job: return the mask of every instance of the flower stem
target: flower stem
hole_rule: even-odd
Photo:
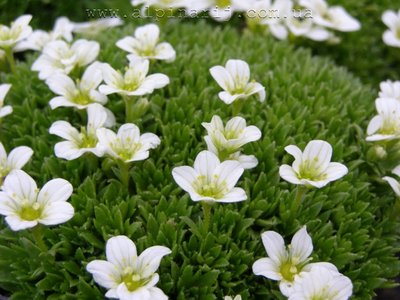
[[[134,104],[134,100],[131,98],[127,96],[125,96],[123,97],[125,104],[125,112],[126,116],[125,117],[126,123],[133,123],[135,120]]]
[[[6,58],[8,62],[10,69],[13,74],[16,74],[15,60],[14,59],[13,53],[11,48],[5,48],[4,50]]]
[[[306,187],[302,185],[298,185],[295,198],[292,204],[290,211],[290,219],[294,219],[301,204],[305,196],[307,189]]]
[[[210,221],[211,215],[211,211],[212,205],[205,201],[202,201],[203,213],[203,224],[205,233],[207,233],[207,232],[209,228]]]
[[[243,107],[244,103],[244,101],[240,99],[237,100],[232,103],[232,112],[233,116],[238,116],[240,113]]]
[[[129,164],[125,163],[122,161],[118,161],[119,169],[120,173],[119,174],[119,178],[122,184],[128,189],[129,186],[130,174],[129,175],[130,168]]]
[[[39,224],[32,229],[32,234],[37,245],[42,251],[47,252],[48,250],[48,249],[43,239],[43,227]]]

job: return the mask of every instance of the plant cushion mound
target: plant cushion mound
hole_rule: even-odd
[[[32,241],[29,231],[13,232],[6,226],[4,218],[0,218],[0,290],[14,299],[103,299],[105,290],[94,283],[85,266],[94,259],[104,259],[105,242],[112,236],[125,235],[135,242],[139,253],[150,246],[163,245],[171,249],[172,254],[164,258],[158,271],[160,278],[158,285],[171,299],[222,299],[224,295],[242,294],[243,299],[282,299],[277,283],[253,274],[251,267],[256,260],[266,255],[261,240],[261,233],[268,230],[279,232],[287,241],[305,224],[314,244],[313,261],[329,261],[354,282],[354,299],[372,299],[375,289],[393,285],[391,280],[399,270],[399,263],[395,256],[396,224],[388,217],[394,202],[394,197],[388,186],[384,188],[374,180],[373,170],[366,161],[367,145],[364,132],[373,111],[374,93],[346,71],[325,58],[312,58],[309,51],[302,49],[295,50],[288,43],[248,33],[242,34],[230,27],[211,26],[201,21],[195,24],[172,21],[161,28],[162,38],[172,44],[178,54],[174,63],[155,62],[151,67],[152,73],[162,73],[170,76],[171,84],[149,96],[150,108],[137,124],[142,132],[151,132],[161,137],[161,145],[150,153],[150,159],[133,163],[131,185],[128,190],[120,183],[109,160],[88,155],[70,162],[54,157],[54,145],[60,139],[49,134],[48,129],[56,120],[65,120],[78,128],[87,121],[78,112],[68,108],[51,109],[47,102],[54,96],[29,68],[38,54],[28,54],[26,63],[17,64],[17,76],[3,74],[1,80],[13,85],[6,102],[14,107],[14,113],[1,121],[1,140],[8,151],[16,146],[25,145],[35,150],[32,159],[25,169],[40,185],[53,178],[66,178],[75,188],[70,201],[76,212],[72,220],[59,226],[44,230],[44,239],[49,248],[49,253],[43,253]],[[181,190],[172,179],[171,171],[175,166],[192,165],[197,154],[207,148],[203,138],[207,133],[200,123],[211,121],[213,115],[219,115],[225,123],[232,117],[232,109],[218,98],[220,88],[209,73],[211,67],[225,64],[228,59],[243,59],[249,63],[253,78],[266,87],[266,101],[262,103],[255,98],[247,99],[240,114],[248,124],[257,126],[262,131],[262,139],[245,146],[244,153],[255,155],[260,162],[256,168],[246,171],[237,185],[245,189],[249,199],[240,203],[214,205],[208,232],[203,231],[201,205],[190,200],[189,195]],[[349,175],[321,189],[309,191],[295,219],[289,219],[289,208],[295,196],[295,187],[280,179],[278,171],[281,164],[292,164],[293,158],[284,151],[285,146],[293,144],[303,148],[312,139],[327,140],[333,147],[333,161],[344,163],[349,169]],[[125,54],[114,45],[116,41],[133,33],[136,26],[129,24],[123,28],[109,30],[96,38],[101,45],[99,60],[122,70],[128,63]],[[115,113],[119,127],[124,121],[124,106],[119,96],[111,95],[106,106]]]

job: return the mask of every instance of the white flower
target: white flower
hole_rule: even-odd
[[[313,250],[312,240],[308,233],[304,225],[293,237],[290,245],[286,247],[283,237],[276,232],[272,231],[265,232],[261,235],[263,244],[268,255],[268,257],[259,259],[254,263],[252,268],[255,275],[260,275],[275,281],[280,281],[279,286],[283,295],[287,296],[291,294],[295,279],[303,272],[308,272],[318,265],[334,271],[337,271],[336,267],[329,263],[309,263],[309,261],[313,259],[310,256]]]
[[[24,146],[17,147],[12,150],[8,156],[2,143],[0,141],[0,183],[2,183],[4,178],[12,171],[15,170],[22,169],[24,166],[30,159],[33,154],[33,150],[31,148]]]
[[[49,103],[52,109],[60,107],[75,107],[78,109],[85,109],[90,105],[94,103],[98,103],[103,105],[107,103],[107,97],[98,91],[97,88],[103,80],[102,71],[102,64],[98,62],[93,62],[85,71],[81,79],[74,82],[75,81],[63,73],[56,73],[50,76],[46,81],[46,83],[53,92],[59,96],[52,99]]]
[[[331,162],[332,152],[332,146],[327,142],[319,140],[313,140],[307,144],[303,153],[297,146],[293,145],[285,147],[286,152],[287,152],[295,158],[292,166],[286,165],[282,165],[279,170],[281,178],[293,184],[305,185],[311,187],[321,188],[328,184],[329,182],[334,181],[344,176],[348,173],[347,167],[339,163]]]
[[[61,40],[54,41],[47,43],[43,49],[42,55],[34,62],[31,69],[39,72],[39,78],[43,80],[58,72],[68,74],[74,69],[83,67],[93,62],[97,57],[101,48],[97,42],[80,39],[76,41],[71,45]]]
[[[242,300],[242,299],[241,295],[238,295],[233,298],[230,296],[226,296],[225,295],[224,300]]]
[[[309,273],[304,273],[296,279],[293,290],[288,299],[291,300],[312,300],[316,299],[331,300],[346,300],[350,298],[352,294],[353,285],[350,279],[336,271],[316,266]]]
[[[4,104],[4,100],[12,85],[10,84],[0,84],[0,119],[12,113],[13,111],[12,107],[8,105],[7,106],[3,106]]]
[[[293,2],[290,0],[275,0],[270,8],[269,6],[264,7],[262,13],[265,13],[266,10],[267,18],[262,19],[261,23],[268,26],[271,33],[274,37],[280,40],[287,40],[289,33],[288,29],[286,25],[286,19],[292,15]],[[251,12],[249,9],[248,14]]]
[[[389,184],[397,196],[400,197],[400,185],[399,181],[392,177],[386,176],[382,178],[382,179],[389,183]],[[400,165],[398,166],[392,170],[392,173],[400,177]]]
[[[54,179],[46,183],[40,191],[39,191],[35,182],[28,174],[20,170],[13,170],[6,178],[0,196],[0,214],[6,216],[5,220],[13,231],[17,231],[34,227],[39,223],[45,225],[55,225],[64,223],[71,219],[74,214],[74,210],[71,204],[67,203],[67,199],[71,196],[73,189],[72,185],[67,181],[63,179]]]
[[[394,82],[390,80],[386,80],[388,81],[382,82],[380,84],[380,90],[379,97],[382,98],[393,98],[399,101],[400,101],[400,81],[396,81]]]
[[[250,72],[249,65],[245,61],[239,60],[228,60],[225,67],[221,66],[216,66],[211,68],[210,72],[212,76],[217,82],[218,84],[224,91],[219,93],[219,98],[227,104],[231,104],[236,100],[242,99],[246,99],[252,95],[257,94],[262,103],[265,99],[265,89],[260,83],[254,82],[249,82],[250,78]]]
[[[312,19],[315,24],[328,28],[344,32],[356,31],[360,29],[361,25],[359,21],[351,16],[347,12],[343,7],[339,6],[335,6],[329,7],[325,0],[300,0],[299,4],[307,8],[311,9],[312,13]]]
[[[23,15],[19,17],[13,22],[12,22],[10,27],[5,26],[0,24],[0,48],[5,49],[13,49],[17,43],[25,39],[32,33],[32,29],[29,25],[30,20],[31,22],[32,16],[30,15]]]
[[[95,260],[90,262],[85,269],[93,275],[94,280],[101,286],[108,290],[105,296],[109,298],[115,298],[123,300],[167,300],[168,298],[159,288],[155,287],[159,280],[159,276],[156,272],[163,257],[172,253],[169,248],[162,246],[155,246],[145,249],[138,257],[135,243],[125,236],[117,236],[109,239],[106,245],[106,254],[107,260]]]
[[[112,157],[127,163],[135,161],[146,160],[149,156],[149,149],[155,149],[160,143],[160,139],[155,134],[147,133],[140,135],[140,129],[134,124],[124,124],[119,129],[117,134],[110,130],[109,129],[101,128],[97,130],[97,134],[100,145],[104,148],[106,154],[110,155]]]
[[[235,117],[229,120],[225,127],[220,117],[215,115],[212,119],[210,123],[203,122],[202,125],[207,131],[208,135],[204,137],[208,147],[208,150],[214,153],[222,160],[235,160],[240,158],[237,154],[241,147],[248,143],[259,140],[261,137],[261,131],[255,126],[246,126],[246,120],[241,117]],[[252,156],[256,161],[257,166],[257,159],[253,156]]]
[[[187,166],[177,167],[173,169],[172,174],[174,179],[179,186],[188,193],[193,201],[202,201],[228,203],[243,201],[247,199],[245,191],[241,188],[236,188],[235,185],[245,170],[238,161],[225,161],[221,163],[215,154],[209,151],[202,151],[197,156],[194,163],[194,168]]]
[[[142,60],[138,59],[130,62],[129,66],[124,75],[114,69],[108,64],[103,64],[103,77],[106,84],[99,87],[100,92],[106,95],[116,93],[128,96],[141,96],[153,93],[154,90],[162,88],[169,84],[169,79],[166,75],[158,73],[147,76],[149,69],[149,60]]]
[[[320,26],[316,26],[312,18],[307,11],[303,9],[299,11],[293,12],[290,15],[286,20],[286,24],[290,32],[295,36],[302,36],[310,39],[316,41],[326,41],[333,38],[333,34],[327,30]]]
[[[54,27],[52,31],[48,32],[41,30],[37,30],[33,31],[33,33],[29,35],[27,39],[22,41],[15,46],[15,51],[23,51],[28,50],[41,51],[47,43],[52,41],[64,39],[68,42],[71,42],[73,38],[72,34],[72,30],[73,26],[69,19],[65,17],[61,17],[56,20]]]
[[[99,157],[103,156],[104,152],[98,141],[98,138],[96,133],[97,129],[104,127],[110,127],[114,125],[115,119],[111,112],[107,110],[98,104],[92,104],[87,108],[88,116],[88,123],[86,128],[82,127],[80,132],[69,123],[65,121],[57,121],[53,123],[49,130],[50,133],[59,136],[67,141],[60,142],[55,145],[55,155],[60,158],[63,158],[67,160],[72,160],[81,156],[85,153],[90,152]]]
[[[370,122],[368,126],[367,131],[368,137],[365,139],[368,141],[374,141],[391,140],[396,139],[400,137],[400,102],[393,98],[378,98],[375,102],[378,115],[373,118]]]
[[[101,19],[88,22],[78,23],[72,23],[73,27],[72,31],[76,33],[79,33],[85,35],[91,36],[96,35],[105,29],[119,26],[123,24],[122,20],[118,18],[104,18],[106,19]]]
[[[132,53],[128,57],[129,61],[135,60],[139,58],[145,59],[164,60],[168,62],[174,61],[176,57],[176,52],[170,44],[165,42],[159,44],[159,37],[160,31],[158,26],[154,24],[150,24],[140,27],[135,30],[134,37],[129,36],[117,41],[116,45],[123,50]]]
[[[385,31],[383,35],[383,42],[389,46],[398,47],[400,47],[400,9],[397,13],[394,11],[388,10],[387,9],[382,16],[382,21],[383,21],[385,25],[389,27],[389,30]]]

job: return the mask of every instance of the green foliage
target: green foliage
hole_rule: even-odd
[[[87,122],[71,109],[51,110],[47,102],[54,96],[29,68],[37,55],[28,55],[27,62],[17,64],[18,75],[1,76],[2,81],[13,83],[13,88],[5,100],[14,106],[14,113],[3,120],[0,138],[8,151],[19,145],[31,146],[36,151],[26,170],[42,185],[51,178],[63,177],[74,185],[74,194],[70,200],[76,211],[74,218],[66,224],[45,229],[43,236],[50,252],[44,253],[33,243],[30,231],[12,232],[0,218],[0,287],[11,295],[11,299],[103,299],[105,291],[95,284],[85,269],[86,264],[95,259],[104,259],[105,241],[112,236],[123,234],[135,241],[139,251],[154,245],[163,245],[172,249],[172,254],[163,259],[159,270],[160,278],[159,286],[172,299],[220,299],[225,295],[242,294],[244,299],[281,299],[277,284],[252,273],[251,266],[255,260],[266,255],[259,235],[266,230],[277,230],[289,241],[296,230],[306,224],[314,243],[314,261],[330,261],[354,282],[355,299],[371,299],[376,288],[393,286],[391,279],[397,275],[400,266],[396,256],[396,222],[388,217],[395,200],[389,188],[374,180],[374,173],[365,160],[367,148],[363,131],[373,111],[374,92],[327,59],[311,57],[310,51],[302,49],[295,50],[287,43],[251,34],[239,35],[233,28],[208,26],[205,22],[184,24],[172,22],[162,28],[163,39],[171,42],[177,52],[177,61],[171,64],[157,63],[152,66],[152,73],[161,72],[170,76],[172,84],[150,96],[151,109],[138,124],[144,132],[153,132],[161,137],[162,143],[146,161],[135,163],[130,174],[134,182],[128,190],[119,183],[111,168],[103,160],[88,156],[69,162],[54,157],[53,146],[59,139],[49,134],[48,129],[53,122],[60,119],[67,120],[78,126]],[[230,108],[217,98],[219,88],[209,73],[209,67],[227,62],[228,58],[239,58],[250,62],[252,77],[266,85],[267,101],[261,104],[254,99],[247,101],[242,112],[248,123],[259,127],[263,133],[263,139],[246,147],[245,153],[256,155],[259,161],[257,168],[245,172],[240,182],[250,198],[241,204],[214,205],[209,231],[203,228],[201,205],[193,202],[173,181],[171,171],[174,166],[191,165],[198,152],[206,148],[201,122],[210,120],[215,113],[226,121],[232,116]],[[334,146],[334,161],[344,162],[351,170],[345,178],[320,190],[309,192],[296,218],[290,221],[288,209],[294,199],[295,187],[279,179],[278,168],[283,163],[290,163],[292,158],[284,152],[284,147],[293,143],[303,147],[312,139],[325,139]],[[99,59],[117,67],[126,66],[125,54],[115,46],[115,41],[133,32],[133,25],[121,29],[113,29],[98,37],[103,47]],[[116,115],[119,122],[124,120],[122,99],[112,95],[107,105]]]

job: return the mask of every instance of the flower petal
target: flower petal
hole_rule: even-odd
[[[149,277],[154,273],[155,273],[158,268],[160,264],[161,259],[166,255],[168,255],[172,252],[169,248],[162,246],[155,246],[148,248],[142,252],[138,259],[138,272],[140,276],[145,278]]]
[[[67,180],[58,178],[49,181],[43,186],[38,195],[37,202],[44,204],[55,202],[67,201],[70,197],[73,191],[73,187]]]
[[[213,153],[209,151],[201,151],[197,156],[194,163],[194,168],[198,174],[202,176],[206,176],[208,181],[212,181],[211,180],[218,165],[220,165],[220,162],[217,156]]]
[[[217,202],[224,203],[231,203],[240,202],[248,199],[245,191],[241,188],[233,188],[230,192],[223,196],[223,198],[217,199],[216,198]]]
[[[282,280],[282,277],[279,269],[280,267],[276,262],[269,258],[262,258],[260,259],[259,259],[253,264],[252,269],[254,274],[263,276],[272,280],[276,280],[277,281]]]
[[[6,217],[5,220],[10,227],[13,231],[18,231],[26,229],[35,227],[38,223],[35,219],[35,221],[30,221],[22,220],[19,216],[19,215],[14,214]]]
[[[234,83],[233,79],[231,75],[224,67],[220,66],[215,66],[210,69],[210,72],[212,76],[216,81],[221,88],[226,91],[232,91],[234,87]]]
[[[58,201],[56,202],[48,202],[42,212],[42,214],[39,219],[38,222],[45,225],[55,225],[64,223],[70,220],[74,215],[74,209],[73,207],[70,203],[66,202]]]
[[[175,181],[183,190],[189,193],[196,193],[192,184],[196,182],[199,175],[195,170],[194,168],[187,166],[183,166],[181,167],[176,167],[172,170],[172,174]]]
[[[94,281],[104,288],[109,289],[115,288],[118,286],[120,278],[120,273],[116,267],[111,263],[107,261],[101,260],[93,260],[86,266],[86,270],[93,275]]]
[[[326,168],[325,174],[327,175],[327,179],[330,181],[334,181],[341,178],[347,174],[348,172],[348,168],[342,164],[340,163],[334,162],[329,164],[327,170]]]
[[[111,238],[107,241],[106,248],[106,254],[107,260],[117,267],[121,271],[128,267],[135,268],[137,261],[137,251],[134,242],[125,236],[116,236]]]
[[[37,186],[34,180],[28,174],[21,170],[12,170],[6,178],[3,185],[3,191],[7,193],[11,197],[20,202],[27,201],[31,203],[36,202],[36,194]]]
[[[306,226],[303,226],[293,237],[291,243],[291,247],[289,251],[292,259],[298,261],[293,263],[298,264],[306,261],[307,259],[311,254],[313,250],[313,247],[312,240],[309,234],[307,233]]]
[[[237,161],[232,160],[228,160],[223,162],[216,168],[214,175],[218,175],[217,184],[220,185],[226,184],[228,190],[230,190],[235,186],[242,174],[243,174],[244,170],[240,163]]]
[[[301,182],[298,177],[298,175],[297,175],[292,167],[288,165],[281,165],[279,169],[279,174],[281,178],[293,184],[301,184]]]
[[[272,231],[266,231],[261,235],[263,244],[270,259],[271,258],[275,263],[279,264],[282,262],[286,261],[288,254],[285,245],[285,243],[282,236],[276,232]]]
[[[15,148],[10,152],[7,160],[7,164],[9,169],[21,169],[30,159],[33,154],[33,150],[30,148],[25,146],[22,146]]]

